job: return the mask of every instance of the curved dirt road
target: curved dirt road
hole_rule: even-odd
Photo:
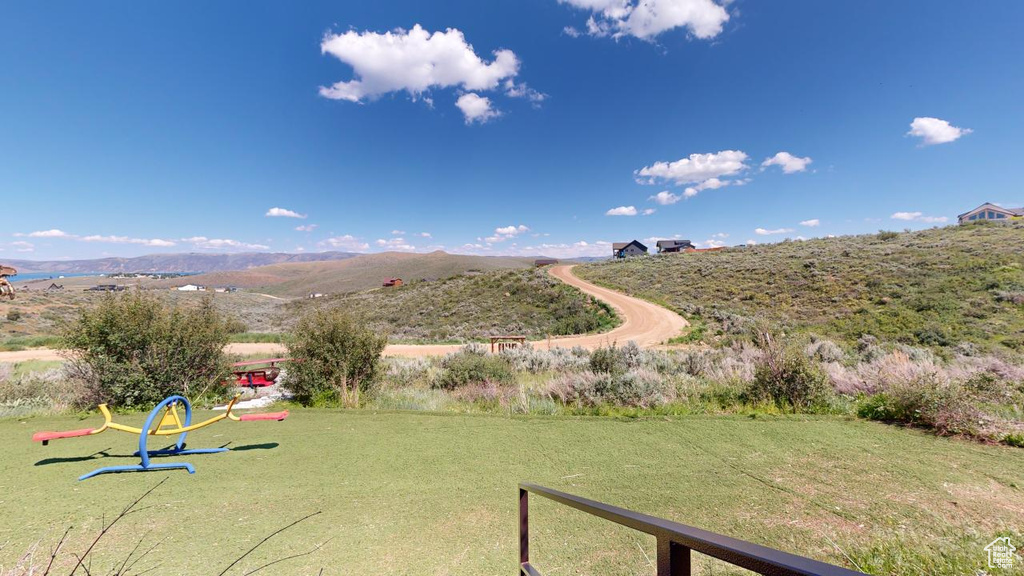
[[[660,345],[669,339],[679,335],[681,330],[688,325],[687,321],[678,315],[660,306],[608,289],[594,285],[575,276],[572,272],[573,265],[557,265],[548,270],[552,276],[589,294],[607,303],[614,308],[623,321],[618,327],[606,333],[576,336],[551,337],[550,347],[562,347],[569,348],[577,346],[593,349],[614,343],[623,344],[632,340],[642,347],[652,347]],[[457,350],[463,345],[421,345],[393,344],[386,347],[384,355],[410,357],[443,355]],[[41,348],[14,352],[0,352],[0,362],[20,362],[30,360],[62,360],[56,350]],[[272,343],[232,343],[225,348],[229,354],[249,355],[256,354],[277,355],[284,352],[283,345]],[[547,349],[550,344],[547,340],[530,342],[537,349]]]

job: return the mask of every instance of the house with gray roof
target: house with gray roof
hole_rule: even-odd
[[[645,245],[636,240],[629,242],[617,242],[613,243],[613,256],[616,258],[625,258],[627,257],[643,255],[647,253],[648,249]]]
[[[1024,208],[1007,208],[986,202],[978,207],[962,214],[958,215],[958,222],[961,224],[984,220],[1001,221],[1006,221],[1024,218]]]

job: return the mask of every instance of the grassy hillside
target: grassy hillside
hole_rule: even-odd
[[[382,280],[388,277],[400,277],[407,281],[426,279],[434,280],[468,272],[527,267],[532,265],[533,259],[525,258],[456,255],[437,251],[429,254],[385,253],[363,255],[341,261],[279,264],[231,272],[220,272],[190,277],[187,281],[212,286],[233,285],[283,297],[301,297],[313,292],[336,294],[365,290],[381,286]],[[180,285],[186,281],[165,281],[161,285]]]
[[[435,342],[479,340],[495,334],[515,334],[540,339],[548,335],[576,334],[609,329],[619,321],[608,306],[549,276],[544,269],[530,269],[496,271],[474,276],[457,276],[430,282],[419,281],[397,288],[381,288],[363,292],[309,300],[297,300],[284,306],[285,313],[296,317],[313,306],[339,306],[363,318],[376,329],[388,332],[393,341],[428,341]]]
[[[666,304],[697,320],[697,332],[704,330],[707,337],[742,333],[759,317],[799,332],[810,332],[852,343],[864,334],[911,345],[954,347],[968,342],[967,348],[1024,351],[1024,225],[1016,224],[954,226],[909,233],[888,233],[784,243],[698,254],[679,254],[579,266],[576,273],[583,278]]]

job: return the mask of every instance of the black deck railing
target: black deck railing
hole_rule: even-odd
[[[587,513],[653,536],[657,542],[657,576],[681,576],[691,574],[691,550],[764,575],[781,576],[843,576],[864,575],[859,572],[699,529],[667,520],[635,512],[528,483],[519,485],[520,547],[520,572],[526,576],[542,576],[530,562],[529,549],[528,494],[532,493]]]

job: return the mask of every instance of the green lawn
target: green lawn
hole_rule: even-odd
[[[220,423],[190,436],[192,447],[230,444],[236,452],[186,457],[198,468],[194,477],[180,471],[101,476],[81,483],[75,477],[102,465],[132,463],[133,436],[115,432],[52,443],[46,448],[28,441],[33,430],[82,428],[99,422],[64,416],[0,421],[0,436],[6,440],[0,464],[0,563],[6,569],[35,541],[45,555],[67,525],[75,526],[71,551],[81,551],[100,523],[164,477],[170,479],[100,543],[91,572],[104,573],[145,534],[145,545],[160,544],[138,567],[160,563],[159,574],[216,574],[264,535],[312,511],[324,512],[277,537],[230,573],[238,575],[269,560],[305,551],[327,540],[320,552],[267,569],[270,574],[331,574],[513,574],[517,557],[516,485],[525,480],[847,566],[846,555],[873,572],[970,574],[984,567],[983,545],[1002,532],[1020,539],[1024,512],[1024,450],[943,438],[875,423],[832,417],[745,418],[716,416],[622,421],[605,418],[526,417],[316,410],[295,410],[285,422]],[[654,540],[534,497],[532,508],[533,560],[545,574],[651,574]],[[699,557],[702,573],[729,573]],[[125,423],[142,422],[143,414],[120,416]],[[110,457],[82,458],[104,450]]]

